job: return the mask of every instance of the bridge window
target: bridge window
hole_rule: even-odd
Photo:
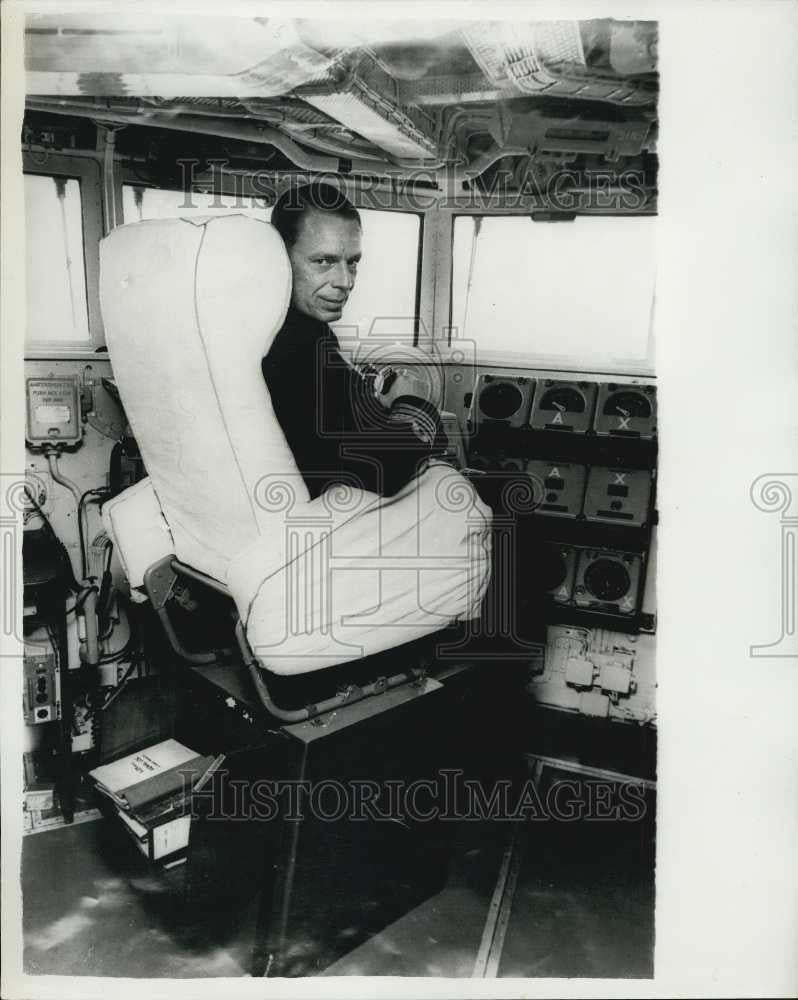
[[[405,212],[360,209],[363,232],[363,257],[358,269],[356,283],[342,318],[335,326],[346,348],[351,338],[358,339],[371,335],[386,336],[413,343],[417,308],[417,282],[421,225],[419,215]],[[218,195],[208,192],[191,192],[188,207],[186,192],[125,184],[123,188],[124,222],[238,212],[268,221],[272,209],[260,199],[223,194]]]
[[[458,336],[475,342],[480,354],[495,352],[519,355],[564,367],[612,366],[615,371],[652,367],[652,321],[655,272],[655,217],[579,217],[570,222],[536,222],[525,216],[462,216],[455,218],[453,247],[452,324]]]
[[[81,187],[79,179],[26,173],[24,179],[26,232],[27,344],[47,342],[73,346],[90,343],[83,233]]]
[[[417,286],[421,225],[420,216],[412,213],[367,209],[359,209],[363,228],[362,246],[363,254],[358,270],[356,283],[340,322],[336,327],[343,341],[351,336],[361,339],[370,336],[388,337],[413,344],[417,309]]]
[[[141,185],[123,184],[123,213],[125,223],[155,219],[221,215],[235,212],[268,221],[272,210],[263,200],[250,197],[236,197],[232,195],[198,191],[187,192],[175,190],[145,187]]]

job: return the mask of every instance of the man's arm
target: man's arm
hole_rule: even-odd
[[[417,472],[420,464],[432,456],[445,451],[446,439],[437,408],[419,395],[413,394],[424,390],[420,381],[412,376],[395,378],[385,392],[375,392],[374,379],[368,375],[364,377],[354,369],[349,369],[348,396],[351,403],[352,439],[347,450],[352,457],[359,456],[363,461],[358,470],[361,474],[366,463],[374,472],[374,478],[366,488],[390,497],[399,491]]]
[[[420,462],[445,448],[446,441],[436,408],[423,399],[397,395],[400,389],[409,387],[403,381],[377,399],[373,377],[362,377],[342,356],[334,339],[322,346],[284,337],[263,360],[262,368],[276,416],[312,497],[317,496],[336,482],[354,482],[370,492],[392,496],[416,474]]]

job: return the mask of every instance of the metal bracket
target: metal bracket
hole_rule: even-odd
[[[144,589],[162,625],[172,648],[181,658],[191,663],[202,665],[214,663],[219,659],[215,652],[193,653],[185,649],[176,633],[166,607],[168,600],[172,597],[177,577],[173,564],[174,556],[168,556],[151,565],[144,575]]]
[[[350,683],[339,688],[337,694],[341,705],[360,700],[365,696],[362,688],[354,683]]]
[[[177,576],[172,566],[172,556],[170,555],[158,561],[148,568],[144,575],[144,587],[154,609],[159,612],[165,605],[172,595]]]

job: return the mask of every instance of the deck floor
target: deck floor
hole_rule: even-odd
[[[24,837],[22,872],[24,911],[25,969],[30,974],[82,975],[166,978],[248,976],[257,897],[210,911],[186,912],[177,895],[154,874],[132,844],[124,845],[105,819]],[[654,890],[652,834],[647,825],[586,822],[570,824],[529,823],[522,832],[520,865],[498,976],[647,978],[653,976]],[[507,823],[461,824],[446,888],[327,968],[324,975],[382,975],[471,977],[509,831]]]

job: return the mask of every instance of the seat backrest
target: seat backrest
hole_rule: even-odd
[[[309,496],[275,416],[259,364],[284,320],[291,294],[291,266],[281,237],[270,224],[236,214],[209,219],[145,221],[116,228],[101,243],[100,299],[108,349],[120,395],[180,560],[224,582],[230,561],[248,545],[262,537],[282,514],[259,504],[257,488],[266,476],[280,476],[291,483],[299,503]]]

